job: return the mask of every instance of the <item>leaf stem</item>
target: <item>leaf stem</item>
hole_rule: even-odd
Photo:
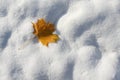
[[[19,50],[20,50],[26,47],[32,40],[36,38],[35,36],[32,38],[31,38],[23,43],[18,49]]]

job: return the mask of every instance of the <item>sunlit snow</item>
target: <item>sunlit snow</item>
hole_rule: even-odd
[[[0,80],[120,80],[120,0],[0,0]],[[56,43],[50,43],[48,47],[44,46],[35,39],[30,42],[20,50],[19,49],[25,42],[30,40],[34,35],[32,34],[33,30],[32,23],[30,22],[36,22],[38,18],[43,18],[55,24],[56,28],[56,34],[60,35],[60,40]]]

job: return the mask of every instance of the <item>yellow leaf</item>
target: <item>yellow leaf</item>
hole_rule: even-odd
[[[33,34],[39,39],[37,40],[43,44],[43,45],[48,46],[49,43],[53,42],[57,42],[59,40],[59,36],[57,34],[53,34],[53,33],[55,30],[54,24],[53,24],[49,22],[47,22],[43,19],[39,19],[36,23],[32,23],[33,25],[33,30],[34,28]]]

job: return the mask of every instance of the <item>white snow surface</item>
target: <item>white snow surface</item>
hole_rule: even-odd
[[[120,0],[0,0],[0,80],[120,80]],[[60,40],[56,43],[50,43],[48,47],[44,46],[36,40],[32,40],[31,42],[21,49],[19,49],[23,44],[35,35],[32,34],[33,28],[31,22],[36,22],[38,18],[43,18],[47,21],[54,23],[56,27],[55,33],[60,36]]]

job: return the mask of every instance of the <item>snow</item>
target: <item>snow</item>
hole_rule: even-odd
[[[120,23],[120,0],[109,0],[111,1],[105,0],[0,0],[0,80],[120,80]],[[44,18],[48,21],[53,22],[56,26],[56,34],[60,35],[60,40],[56,43],[50,43],[48,47],[44,46],[36,40],[29,41],[34,35],[32,34],[33,30],[31,22],[36,22],[40,18]],[[28,42],[23,48],[23,45],[27,40]]]

